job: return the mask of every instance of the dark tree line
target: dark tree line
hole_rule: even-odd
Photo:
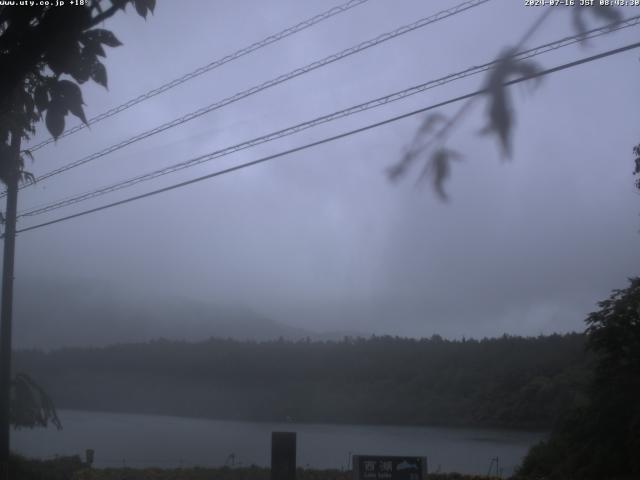
[[[65,131],[65,117],[71,114],[87,124],[80,85],[90,80],[107,87],[107,71],[101,59],[106,57],[105,47],[115,47],[121,44],[111,31],[97,27],[130,4],[144,17],[155,9],[155,0],[84,0],[76,5],[56,6],[54,2],[16,2],[12,5],[0,4],[0,184],[6,188],[6,209],[0,216],[3,232],[2,286],[0,312],[0,478],[7,479],[14,476],[9,463],[10,443],[10,427],[59,425],[52,402],[44,389],[25,374],[14,375],[11,364],[12,344],[11,340],[15,241],[19,182],[35,182],[35,177],[25,170],[25,158],[34,159],[31,151],[22,149],[22,141],[33,136],[40,121],[44,120],[47,130],[56,139]]]
[[[49,133],[56,138],[64,132],[65,118],[71,114],[87,124],[80,85],[91,80],[107,88],[107,71],[101,59],[106,57],[105,47],[116,47],[122,44],[111,31],[99,27],[116,13],[132,4],[139,15],[145,17],[155,9],[155,0],[87,0],[76,6],[56,7],[54,2],[37,2],[0,6],[0,184],[7,187],[7,210],[0,215],[0,223],[4,224],[4,252],[2,290],[2,321],[0,351],[0,411],[0,459],[2,475],[8,453],[7,421],[18,427],[47,426],[48,422],[59,423],[49,397],[41,387],[25,374],[13,375],[10,363],[11,341],[11,322],[13,287],[13,240],[15,229],[18,181],[35,182],[34,176],[25,170],[25,158],[34,159],[31,151],[21,149],[21,141],[34,135],[40,122],[44,122]]]
[[[587,382],[589,356],[584,352],[584,335],[570,334],[526,338],[505,336],[497,339],[449,341],[436,336],[420,340],[393,337],[347,338],[341,342],[279,341],[257,343],[218,339],[195,343],[162,340],[141,344],[120,345],[103,348],[69,348],[46,353],[39,351],[22,351],[15,354],[16,364],[33,375],[50,393],[58,408],[63,408],[181,415],[236,419],[358,423],[475,425],[549,429],[562,413],[581,401],[583,387]]]

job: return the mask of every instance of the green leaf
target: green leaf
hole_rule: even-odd
[[[57,139],[64,130],[65,123],[64,119],[66,112],[64,108],[57,103],[52,102],[50,106],[47,110],[45,121],[47,128],[52,136]]]
[[[149,8],[146,0],[134,0],[134,5],[136,10],[139,15],[146,19]]]
[[[59,80],[54,84],[53,89],[56,96],[64,97],[72,99],[77,102],[81,104],[83,103],[81,91],[78,85],[68,80]]]
[[[83,43],[84,47],[81,54],[89,58],[99,56],[106,57],[106,53],[101,42],[94,36],[88,38],[84,38],[80,41]],[[91,33],[90,31],[86,33]]]
[[[106,88],[108,88],[107,83],[107,74],[106,69],[103,64],[98,61],[92,66],[91,77],[96,83],[101,85]]]
[[[83,109],[83,101],[80,87],[76,84],[67,80],[60,80],[54,87],[55,93],[67,110],[87,124],[87,121]]]
[[[68,105],[69,110],[72,114],[78,118],[86,125],[88,125],[88,124],[82,105]]]
[[[88,31],[83,34],[81,41],[86,45],[93,42],[93,43],[97,42],[106,45],[110,47],[117,47],[123,45],[112,32],[108,30],[102,29],[94,29]]]
[[[91,52],[90,49],[83,48],[79,61],[75,69],[70,73],[73,77],[79,84],[83,84],[85,82],[90,78],[95,66],[99,61],[95,53]]]

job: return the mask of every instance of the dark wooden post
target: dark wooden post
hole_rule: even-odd
[[[272,432],[271,463],[271,480],[295,480],[296,476],[296,432]]]
[[[11,342],[12,328],[12,311],[14,268],[15,238],[20,147],[21,141],[20,133],[13,130],[11,136],[11,158],[6,160],[7,182],[7,197],[5,223],[2,281],[2,291],[0,313],[0,449],[0,480],[9,480],[10,430],[10,400],[11,378],[11,362],[12,346]]]

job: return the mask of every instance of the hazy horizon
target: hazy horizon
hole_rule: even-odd
[[[157,291],[126,291],[106,282],[79,277],[54,280],[35,277],[17,282],[22,289],[15,299],[15,322],[17,329],[14,339],[15,348],[21,350],[34,348],[48,350],[70,347],[101,347],[126,343],[142,343],[161,339],[192,342],[205,341],[211,338],[229,338],[240,341],[270,341],[280,338],[290,341],[310,339],[339,341],[345,337],[368,338],[375,336],[388,336],[421,339],[437,335],[447,340],[497,338],[504,335],[527,336],[580,333],[584,330],[554,331],[528,335],[505,331],[486,336],[467,334],[452,336],[435,331],[421,335],[402,335],[392,330],[340,330],[322,329],[323,323],[302,328],[237,304],[179,296],[166,296]],[[29,301],[30,295],[36,294],[39,300],[37,306]]]

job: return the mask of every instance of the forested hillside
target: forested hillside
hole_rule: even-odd
[[[449,341],[436,336],[422,340],[374,336],[369,339],[346,339],[341,342],[245,342],[217,339],[194,343],[159,340],[148,343],[119,345],[102,348],[68,348],[50,352],[20,351],[15,353],[16,371],[29,373],[49,391],[58,408],[198,416],[231,419],[266,420],[292,420],[298,422],[374,423],[379,424],[429,424],[549,429],[560,414],[578,401],[587,378],[588,355],[584,350],[584,335],[568,334],[525,338],[504,336],[496,339]]]

